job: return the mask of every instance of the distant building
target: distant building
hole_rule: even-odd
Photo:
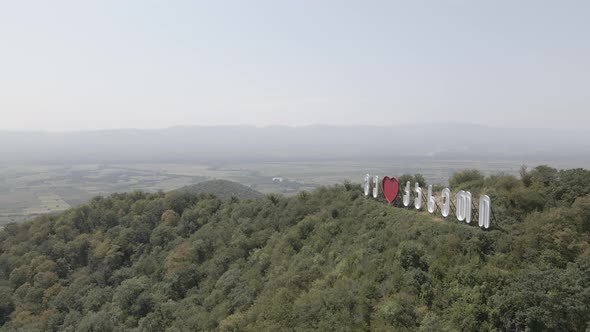
[[[273,177],[272,180],[274,182],[283,182],[283,178],[281,177]]]

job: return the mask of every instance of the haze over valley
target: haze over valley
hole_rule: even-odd
[[[253,127],[248,126],[196,127],[178,127],[156,130],[125,129],[102,131],[54,133],[0,131],[0,153],[3,157],[0,163],[0,224],[26,220],[40,214],[58,212],[85,202],[95,196],[138,190],[151,192],[173,190],[183,186],[213,179],[226,179],[243,184],[263,193],[280,193],[291,195],[302,190],[310,191],[318,186],[336,184],[346,181],[360,182],[366,172],[383,176],[421,173],[431,184],[444,184],[453,173],[468,168],[480,169],[486,174],[503,173],[517,175],[521,164],[532,166],[547,164],[560,168],[588,167],[590,163],[590,132],[580,130],[513,129],[487,127],[469,124],[451,124],[447,123],[390,127],[364,126]]]

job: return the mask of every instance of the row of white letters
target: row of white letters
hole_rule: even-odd
[[[472,219],[472,194],[468,191],[460,190],[456,196],[456,216],[457,220],[470,223]],[[491,201],[490,197],[486,195],[482,195],[479,199],[479,218],[478,222],[479,226],[488,229],[490,226],[491,212]],[[441,193],[442,197],[442,203],[441,212],[442,216],[446,218],[450,215],[452,194],[449,188],[444,188]],[[428,185],[428,189],[426,199],[426,206],[429,213],[433,214],[436,210],[437,206],[435,197],[433,195],[432,185]],[[415,183],[413,192],[416,194],[414,198],[414,205],[415,209],[420,210],[423,205],[423,190],[419,185],[419,183]],[[406,207],[410,206],[411,194],[411,184],[409,180],[405,186],[402,203]],[[372,197],[377,198],[379,194],[379,176],[374,176],[374,184],[372,192]],[[364,184],[364,192],[365,196],[369,196],[370,192],[370,177],[367,173]]]

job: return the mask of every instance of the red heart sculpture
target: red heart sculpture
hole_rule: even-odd
[[[382,185],[383,191],[385,197],[389,204],[395,200],[399,193],[399,181],[396,177],[391,178],[387,176],[385,176],[382,181]]]

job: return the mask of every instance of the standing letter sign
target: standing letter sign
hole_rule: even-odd
[[[471,193],[461,190],[457,195],[457,207],[456,216],[459,221],[466,221],[466,223],[471,223],[471,211],[472,197]]]
[[[480,197],[479,208],[479,226],[488,229],[490,226],[490,218],[491,204],[491,200],[489,196],[485,195],[484,195]]]
[[[364,181],[364,194],[365,196],[369,196],[370,188],[370,175],[368,174],[366,174]]]
[[[436,201],[432,194],[433,187],[431,186],[433,185],[429,185],[428,188],[427,205],[427,209],[430,214],[434,213],[436,209]]]
[[[415,185],[415,192],[417,196],[416,197],[414,201],[414,205],[417,210],[420,210],[422,206],[422,187],[421,189],[418,182],[416,182]]]
[[[451,193],[449,188],[444,188],[442,192],[442,206],[441,213],[444,218],[448,217],[450,213],[450,212]]]
[[[374,182],[373,193],[373,197],[376,198],[378,197],[379,189],[379,176],[374,176]]]
[[[413,205],[416,210],[421,210],[425,204],[428,212],[432,215],[438,208],[443,217],[446,218],[453,213],[458,221],[464,221],[469,224],[472,220],[472,214],[475,212],[479,227],[487,229],[491,227],[491,219],[495,220],[492,209],[490,196],[485,195],[479,196],[479,211],[477,206],[474,207],[473,197],[471,192],[462,190],[457,193],[456,198],[456,204],[451,212],[452,202],[452,194],[449,188],[444,188],[441,193],[440,202],[433,196],[433,186],[428,184],[427,195],[424,195],[424,190],[417,181],[412,190],[411,181],[407,181],[403,190],[402,202],[404,207],[410,207],[413,199]],[[363,184],[363,194],[368,197],[370,195],[377,199],[381,190],[386,201],[390,204],[395,201],[399,194],[401,185],[398,179],[394,177],[384,176],[381,183],[379,176],[373,176],[366,174]]]
[[[408,207],[410,203],[410,196],[411,198],[410,190],[411,186],[410,181],[407,181],[404,191],[403,200],[403,205],[406,207]]]

